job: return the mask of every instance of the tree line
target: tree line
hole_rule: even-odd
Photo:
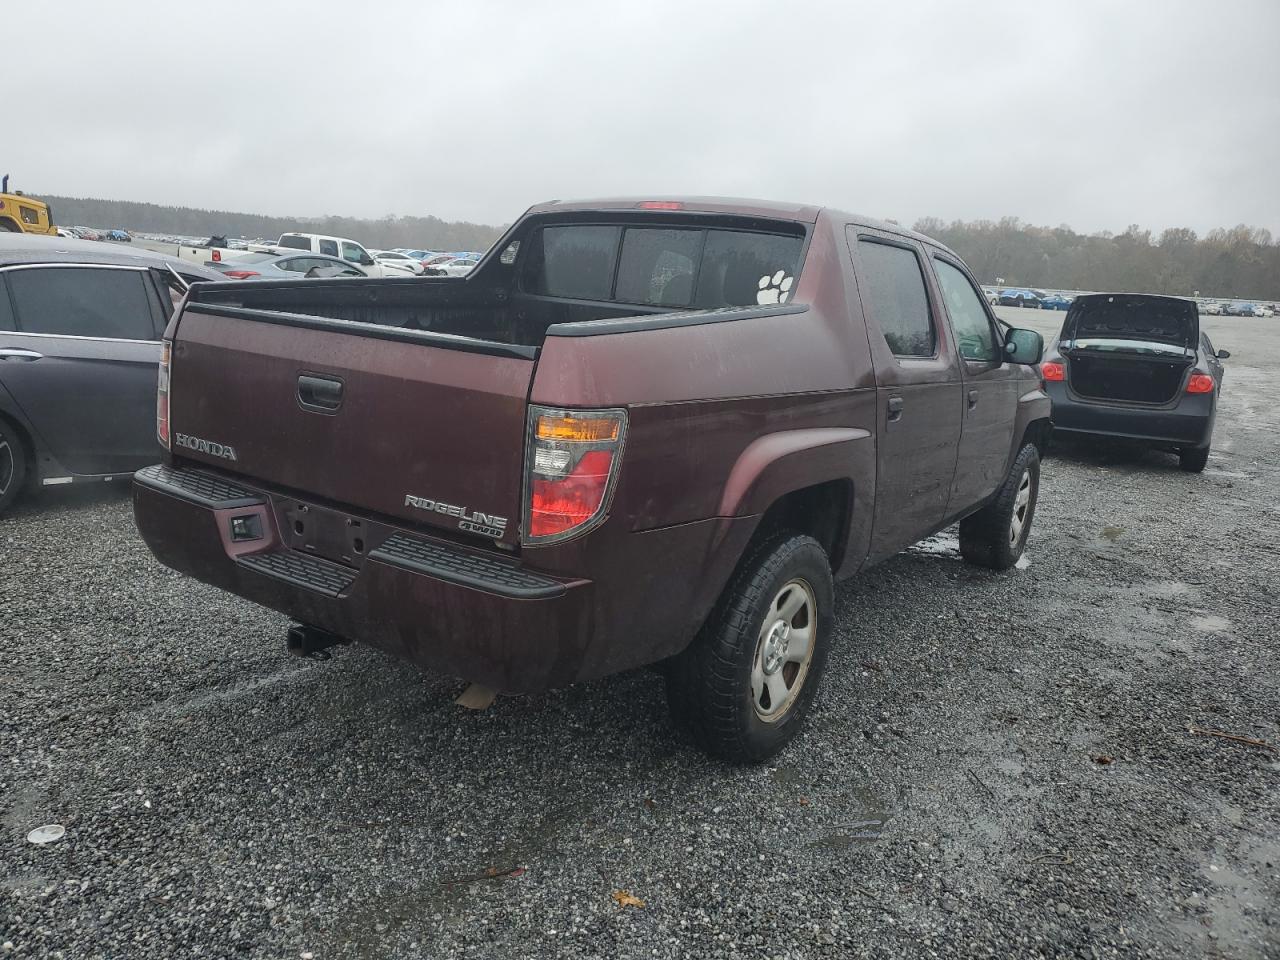
[[[1110,290],[1247,299],[1280,300],[1280,246],[1267,230],[1241,225],[1227,229],[1214,229],[1202,237],[1189,228],[1169,228],[1157,236],[1132,224],[1122,233],[1079,234],[1067,226],[1039,227],[1009,216],[999,220],[951,221],[925,217],[913,228],[954,248],[983,283],[992,284],[1002,277],[1004,285],[1074,290]],[[53,208],[56,223],[200,237],[215,235],[271,239],[284,232],[299,231],[350,237],[375,248],[405,247],[450,250],[485,250],[506,227],[444,220],[431,216],[388,216],[378,219],[327,216],[312,218],[267,216],[129,201],[44,196]]]
[[[1280,300],[1280,246],[1266,229],[1244,226],[1212,230],[1202,237],[1189,228],[1168,228],[1157,236],[1132,224],[1122,233],[1079,234],[1065,226],[1050,228],[1028,225],[1015,218],[946,223],[935,217],[918,221],[913,229],[948,245],[960,255],[983,283],[993,284],[999,276],[1006,286],[1037,287],[1071,290],[1100,290],[1243,299]]]
[[[500,235],[505,227],[461,222],[450,222],[431,216],[389,216],[378,219],[326,216],[311,218],[268,216],[139,202],[53,196],[33,194],[51,205],[55,222],[59,225],[81,225],[98,228],[122,228],[133,232],[156,233],[188,237],[219,236],[274,239],[284,232],[309,232],[352,238],[374,248],[404,247],[449,250],[486,250]]]

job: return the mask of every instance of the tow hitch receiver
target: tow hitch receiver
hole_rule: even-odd
[[[303,624],[298,624],[290,627],[287,634],[286,641],[288,652],[296,656],[325,661],[331,657],[330,647],[349,644],[350,640],[320,628]]]

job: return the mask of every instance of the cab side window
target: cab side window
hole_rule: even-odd
[[[917,358],[933,357],[936,353],[937,339],[930,312],[922,268],[916,253],[907,248],[859,237],[856,242],[857,250],[867,280],[870,306],[891,351],[898,357]]]
[[[934,265],[945,305],[957,338],[960,355],[967,360],[993,362],[1000,358],[999,345],[981,298],[965,274],[953,265],[943,260],[934,258]]]
[[[151,303],[147,295],[145,274],[140,270],[84,267],[42,267],[9,272],[8,279],[19,326],[26,333],[113,339],[158,340]]]
[[[319,242],[319,252],[326,255],[338,257],[338,246],[336,241],[321,239]]]
[[[365,256],[365,252],[362,247],[356,244],[345,241],[342,245],[342,258],[353,263],[360,263]]]

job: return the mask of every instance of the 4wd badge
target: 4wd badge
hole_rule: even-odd
[[[508,518],[470,510],[464,506],[455,505],[427,498],[406,494],[405,505],[459,519],[459,529],[495,539],[501,538],[505,533]]]

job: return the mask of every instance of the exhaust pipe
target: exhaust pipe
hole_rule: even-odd
[[[350,640],[329,631],[313,626],[302,624],[290,626],[286,638],[286,646],[289,653],[296,656],[318,660],[328,660],[331,656],[330,647],[349,644]]]

